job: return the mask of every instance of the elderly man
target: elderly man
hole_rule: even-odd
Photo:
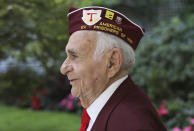
[[[68,78],[72,87],[71,91],[72,95],[79,98],[84,109],[82,115],[82,119],[80,131],[155,131],[166,131],[166,129],[161,122],[155,109],[148,98],[133,82],[128,75],[135,60],[135,56],[134,52],[140,40],[144,34],[144,30],[121,13],[107,8],[94,6],[90,7],[86,7],[78,9],[70,7],[68,16],[69,22],[69,29],[70,37],[66,49],[67,57],[61,67],[61,73],[68,76]]]

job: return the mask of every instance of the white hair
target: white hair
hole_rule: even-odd
[[[121,50],[123,57],[123,62],[121,68],[121,70],[130,70],[132,66],[135,62],[135,55],[134,51],[131,47],[131,46],[127,45],[129,44],[127,43],[123,40],[122,39],[110,34],[98,31],[97,30],[97,34],[96,49],[94,54],[94,58],[97,59],[98,59],[102,58],[103,54],[107,51],[114,48],[117,48]]]

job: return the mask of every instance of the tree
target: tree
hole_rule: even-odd
[[[167,125],[169,129],[177,125],[183,128],[185,126],[189,124],[189,120],[193,114],[193,105],[191,104],[194,99],[194,80],[193,82],[194,74],[193,72],[194,68],[194,54],[193,56],[194,48],[194,24],[193,26],[194,14],[189,14],[183,18],[177,16],[168,21],[163,22],[152,31],[149,35],[145,36],[144,40],[140,45],[136,52],[136,63],[134,67],[132,72],[133,78],[145,91],[149,95],[153,102],[157,105],[163,100],[169,101],[167,107],[170,113],[163,119]]]
[[[104,2],[101,0],[80,0],[76,1],[66,0],[52,0],[54,1],[46,0],[27,0],[29,1],[21,0],[0,0],[0,46],[0,61],[3,61],[10,57],[18,62],[10,62],[10,67],[7,72],[3,73],[0,71],[1,82],[0,87],[0,94],[4,94],[0,97],[6,97],[9,90],[14,93],[10,96],[12,101],[16,101],[15,98],[21,95],[22,92],[26,94],[30,94],[30,91],[34,88],[45,88],[50,91],[50,96],[55,103],[60,99],[69,92],[69,86],[65,76],[64,78],[59,74],[60,66],[66,57],[65,52],[65,47],[69,36],[68,32],[67,15],[69,7],[73,6],[77,7],[81,7],[91,5],[99,5]],[[109,0],[104,3],[112,2],[115,0]],[[16,90],[21,92],[20,94]],[[67,93],[63,92],[68,91]],[[37,78],[39,79],[37,82]],[[32,83],[30,81],[31,79]]]

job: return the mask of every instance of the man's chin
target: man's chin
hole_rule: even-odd
[[[72,96],[79,98],[80,94],[79,92],[74,89],[76,87],[72,87],[71,92]]]

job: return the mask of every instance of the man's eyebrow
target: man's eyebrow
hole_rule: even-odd
[[[73,50],[69,49],[68,48],[67,53],[73,55],[77,55],[77,53]]]

